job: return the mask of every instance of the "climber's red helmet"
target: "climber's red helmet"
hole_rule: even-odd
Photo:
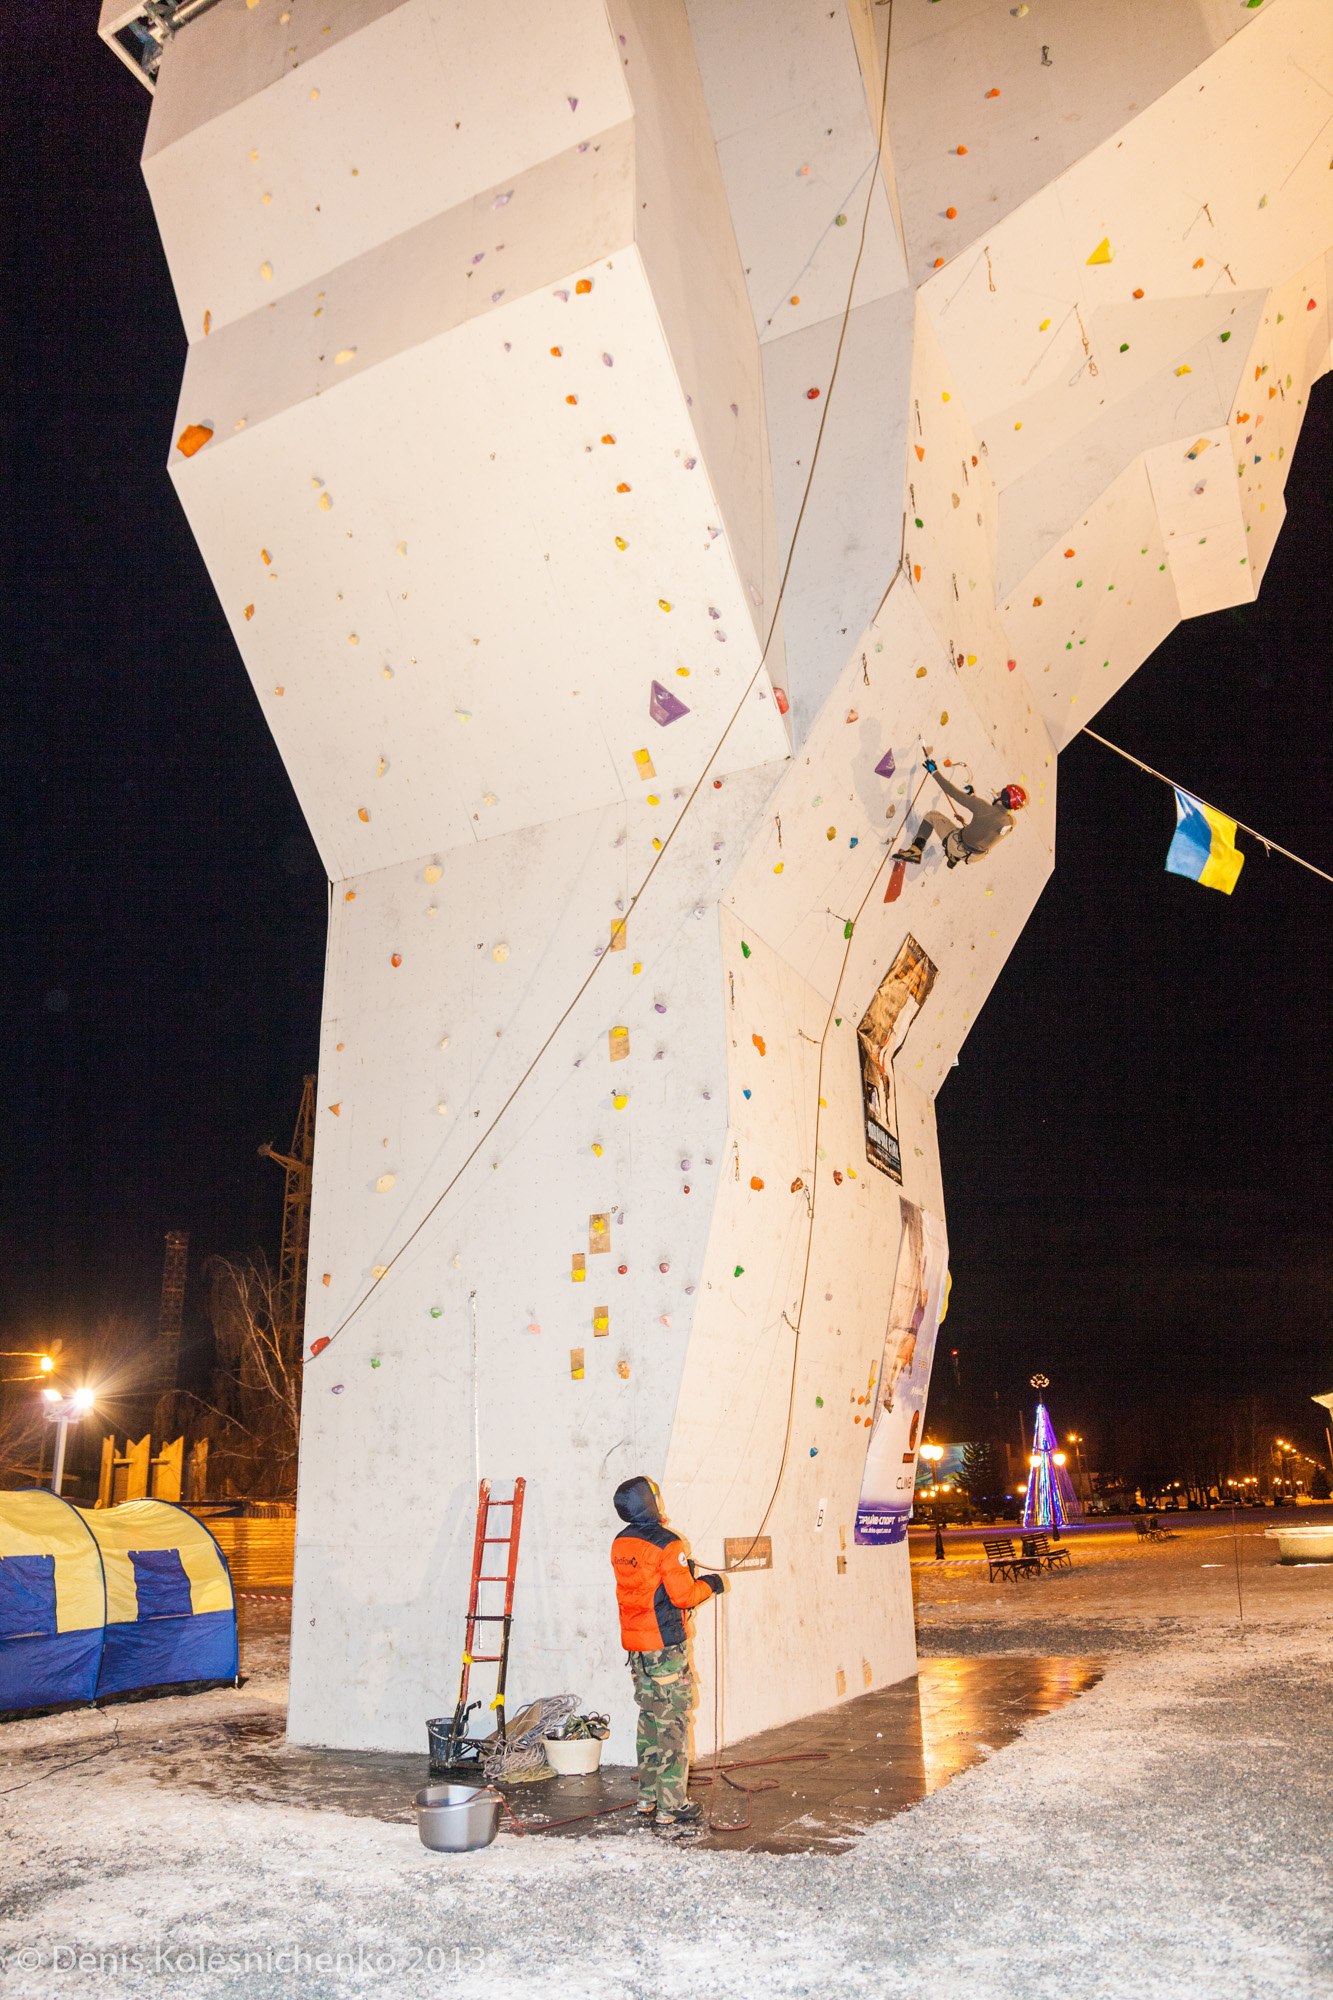
[[[1017,784],[1007,784],[998,795],[999,803],[1012,812],[1024,808],[1028,802],[1028,796],[1024,788]]]

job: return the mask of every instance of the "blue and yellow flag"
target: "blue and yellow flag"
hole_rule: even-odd
[[[1176,788],[1177,825],[1165,863],[1166,870],[1229,894],[1234,888],[1244,862],[1244,856],[1235,846],[1236,822]]]

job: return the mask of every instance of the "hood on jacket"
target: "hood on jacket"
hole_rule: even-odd
[[[613,1503],[617,1513],[622,1520],[633,1526],[658,1526],[662,1518],[660,1503],[655,1487],[647,1475],[636,1475],[621,1483],[614,1492]]]

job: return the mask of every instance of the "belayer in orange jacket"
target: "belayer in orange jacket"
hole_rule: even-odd
[[[635,1820],[671,1838],[700,1829],[703,1810],[688,1798],[688,1726],[695,1693],[687,1647],[687,1613],[724,1589],[722,1577],[711,1573],[696,1575],[684,1543],[663,1521],[659,1490],[642,1474],[620,1484],[614,1495],[615,1510],[626,1524],[613,1541],[611,1559],[616,1582],[622,1642],[627,1652],[639,1713],[637,1741],[640,1795]]]

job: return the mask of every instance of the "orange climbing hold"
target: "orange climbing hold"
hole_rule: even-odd
[[[919,444],[914,446],[915,453],[919,462],[924,460],[925,452],[925,448]]]
[[[1145,296],[1143,288],[1135,288],[1131,296],[1136,300],[1140,300]]]
[[[554,345],[549,350],[550,356],[554,358],[561,358],[563,353],[562,347],[558,345]]]
[[[752,1043],[762,1057],[766,1054],[766,1043],[763,1037],[757,1034],[752,1034]]]
[[[585,278],[577,281],[575,287],[576,294],[583,295],[590,293],[593,287],[593,280]]]
[[[616,440],[613,434],[603,434],[600,441],[604,445],[614,445]]]
[[[341,1110],[341,1102],[336,1102],[326,1107],[333,1116],[340,1116]]]
[[[631,488],[629,484],[625,482],[617,483],[616,492],[623,494],[630,492]]]
[[[1065,558],[1068,559],[1075,557],[1076,551],[1072,548],[1067,548],[1064,552]]]
[[[958,211],[955,207],[949,206],[945,211],[946,219],[952,220],[957,218]]]
[[[252,603],[245,607],[244,612],[245,621],[249,622],[254,617],[255,605]]]
[[[577,404],[579,398],[574,394],[568,394],[565,398],[566,403],[571,406]]]
[[[357,817],[364,823],[369,823],[371,817],[369,812],[366,808],[362,807],[358,809]]]
[[[183,456],[192,457],[214,436],[213,427],[200,424],[192,424],[185,427],[177,440],[177,448]]]
[[[943,267],[945,261],[942,256],[938,256],[934,261],[933,269],[938,269]]]
[[[986,99],[989,100],[997,98],[1002,94],[998,87],[994,87],[986,93]]]
[[[1033,607],[1041,607],[1043,603],[1043,598],[1039,595],[1033,597]]]
[[[752,1176],[750,1182],[750,1186],[753,1191],[763,1191],[765,1184],[763,1179],[757,1176]]]
[[[958,145],[955,150],[959,157],[967,156],[969,150],[966,145]]]

